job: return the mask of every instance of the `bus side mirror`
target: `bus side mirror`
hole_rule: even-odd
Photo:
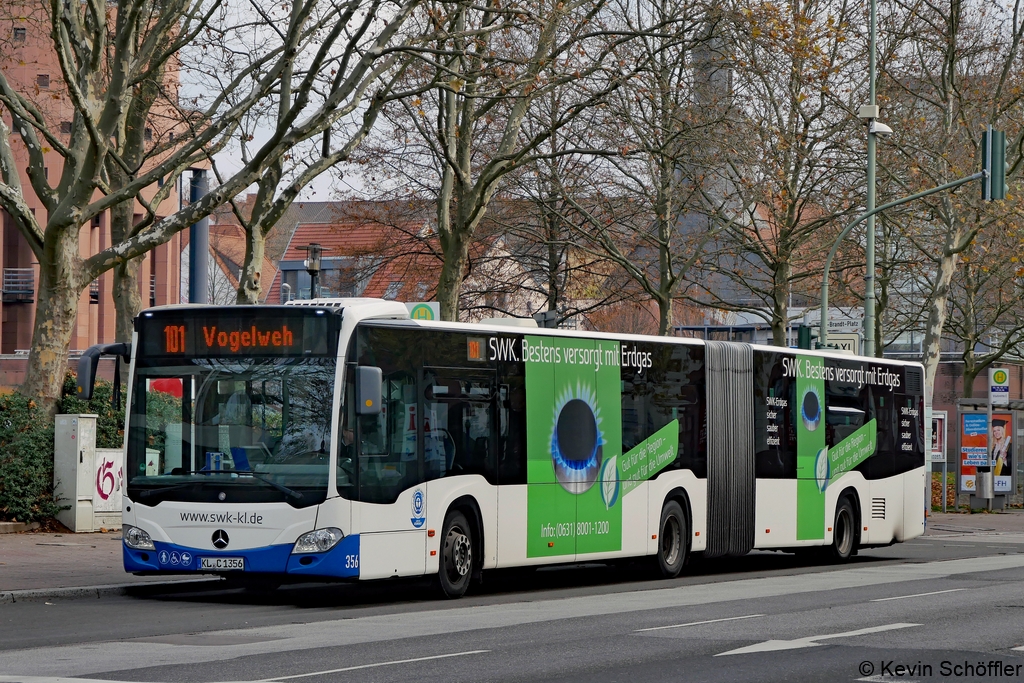
[[[355,374],[355,387],[356,415],[378,415],[381,411],[382,387],[382,371],[379,367],[363,366],[357,366]]]
[[[124,343],[102,344],[89,347],[82,355],[79,360],[77,369],[76,390],[77,397],[83,400],[91,400],[94,390],[96,373],[99,360],[102,355],[116,355],[128,360],[131,354],[131,345]]]

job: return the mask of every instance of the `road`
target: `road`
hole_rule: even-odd
[[[289,681],[316,683],[331,681],[578,681],[582,683],[660,681],[823,681],[1024,680],[1024,533],[993,533],[931,530],[932,535],[884,549],[867,550],[843,566],[814,565],[782,553],[755,553],[740,559],[695,561],[678,580],[638,580],[639,566],[585,566],[565,569],[492,573],[462,601],[435,600],[422,583],[403,581],[365,585],[295,586],[268,593],[226,589],[191,592],[141,588],[133,595],[95,599],[34,601],[0,605],[0,683],[52,683],[56,678],[146,682]]]

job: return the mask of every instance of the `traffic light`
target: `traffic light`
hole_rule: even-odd
[[[798,348],[803,349],[814,349],[817,345],[814,341],[818,339],[818,334],[814,332],[813,328],[806,324],[797,325],[798,341]]]
[[[1005,199],[1006,193],[1005,177],[1006,173],[1006,139],[1004,131],[997,131],[989,127],[987,131],[983,133],[981,145],[982,166],[987,175],[982,180],[982,199],[986,201],[1001,200]]]

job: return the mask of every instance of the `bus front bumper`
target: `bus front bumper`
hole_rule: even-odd
[[[193,548],[154,540],[155,550],[137,550],[122,544],[124,569],[130,573],[161,574],[185,574],[189,573],[218,574],[256,573],[295,576],[342,578],[359,578],[359,535],[345,536],[332,550],[321,553],[292,553],[293,543],[230,551],[217,551]]]

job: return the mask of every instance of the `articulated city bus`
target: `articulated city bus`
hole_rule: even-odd
[[[433,576],[446,596],[461,597],[475,575],[492,568],[645,557],[663,576],[677,576],[690,554],[740,556],[754,549],[804,550],[844,561],[860,548],[886,545],[924,533],[924,374],[919,364],[727,342],[411,320],[403,303],[351,298],[257,307],[172,306],[150,309],[138,316],[132,343],[90,348],[80,365],[80,391],[89,395],[99,354],[120,354],[131,362],[126,431],[123,556],[126,571],[137,573],[227,572],[273,581]]]

